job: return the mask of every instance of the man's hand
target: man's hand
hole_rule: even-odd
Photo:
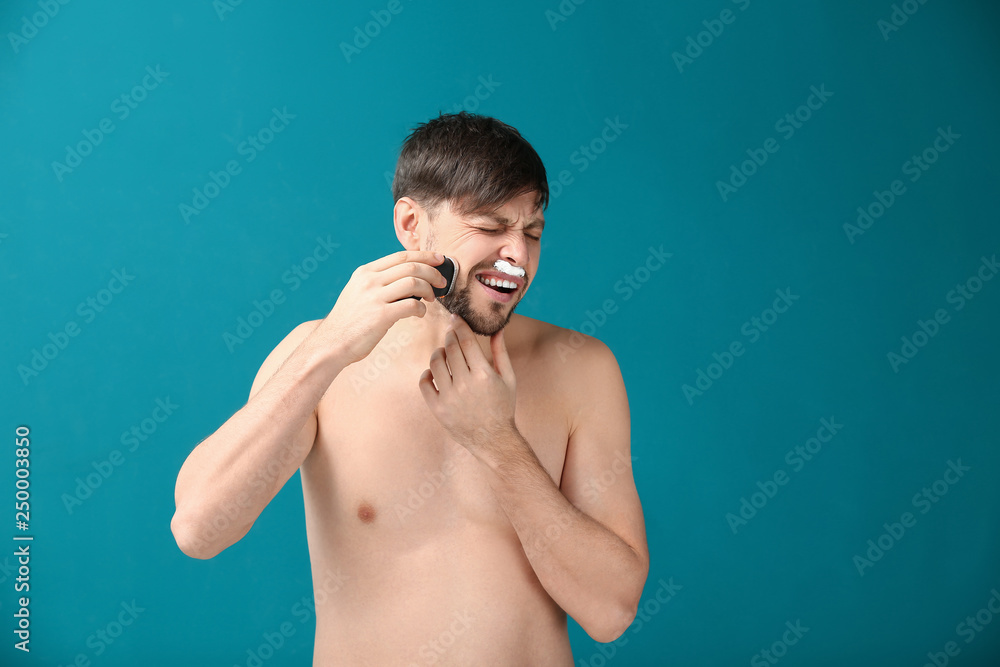
[[[419,386],[431,411],[456,442],[464,446],[480,459],[490,454],[489,447],[497,441],[496,434],[516,430],[514,417],[516,398],[515,376],[506,348],[502,329],[490,338],[493,364],[488,361],[468,324],[461,318],[452,314],[452,326],[445,335],[445,347],[435,349],[431,356],[429,366],[420,377]]]
[[[433,287],[442,287],[448,282],[435,267],[443,261],[443,255],[429,251],[399,251],[359,267],[355,270],[330,313],[320,324],[316,335],[342,348],[344,362],[353,363],[366,357],[374,348],[397,320],[410,316],[423,317],[428,310],[424,301],[431,302],[435,300]],[[419,296],[420,300],[409,299],[408,296]]]

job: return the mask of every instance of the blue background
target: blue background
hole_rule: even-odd
[[[207,1],[168,3],[71,2],[26,28],[40,4],[17,0],[0,9],[0,143],[3,147],[0,261],[3,356],[3,498],[14,496],[13,431],[21,423],[32,427],[32,653],[13,650],[13,546],[0,550],[0,663],[14,665],[69,664],[80,653],[102,666],[148,664],[240,665],[285,620],[297,631],[264,665],[310,665],[314,625],[291,615],[294,604],[312,598],[300,484],[295,476],[242,541],[207,563],[184,557],[169,534],[175,476],[188,452],[242,406],[263,357],[297,323],[326,316],[354,267],[399,249],[392,231],[389,181],[401,142],[415,123],[461,108],[494,116],[518,128],[541,154],[552,182],[567,172],[548,209],[541,270],[518,312],[600,337],[616,353],[630,395],[635,476],[644,505],[652,563],[639,621],[615,644],[598,646],[574,625],[570,632],[577,665],[753,665],[797,621],[810,630],[780,660],[787,665],[921,665],[952,640],[960,650],[951,665],[987,665],[1000,656],[1000,617],[966,640],[958,625],[985,607],[1000,579],[997,329],[1000,281],[987,281],[960,311],[947,295],[1000,250],[997,216],[998,13],[994,2],[927,0],[895,31],[879,27],[894,11],[891,2],[785,1],[410,3],[353,55],[342,50],[387,3],[244,2],[227,11]],[[276,288],[286,300],[241,344],[227,346],[223,336]],[[159,398],[179,406],[134,452],[123,449],[120,435],[151,416]],[[924,514],[912,499],[957,460],[970,469]],[[232,159],[242,170],[187,222],[179,211]],[[785,454],[815,435],[823,417],[844,427],[798,471]],[[268,124],[276,107],[295,116],[250,163],[237,146]],[[91,637],[132,600],[144,610],[100,656]],[[897,178],[907,188],[862,235],[844,231]],[[912,358],[894,368],[889,359],[940,308],[950,317]],[[296,290],[282,276],[311,254],[320,236],[340,245]],[[903,164],[932,145],[940,127],[960,136],[913,182]],[[869,568],[855,562],[906,511],[916,522]],[[53,168],[106,117],[115,126],[70,173]],[[125,461],[78,505],[64,500],[117,448]],[[789,479],[742,525],[726,519],[780,470]],[[770,137],[780,146],[731,193],[718,186]],[[141,83],[148,67],[168,73],[124,119],[111,104]],[[80,330],[35,376],[20,370],[72,321]],[[775,124],[807,103],[812,85],[833,94],[791,135]],[[780,288],[799,298],[753,340],[743,327],[771,307]],[[117,269],[135,277],[99,314],[77,306],[101,294]],[[651,246],[672,255],[658,271],[642,273]],[[745,352],[725,368],[709,365],[736,340]],[[597,142],[608,119],[626,125],[611,144]],[[687,392],[702,370],[716,377],[700,395]],[[681,587],[666,604],[655,602],[660,581]],[[645,280],[631,295],[616,287],[628,275]],[[595,315],[609,298],[616,312]]]

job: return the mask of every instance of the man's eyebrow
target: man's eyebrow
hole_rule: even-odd
[[[514,225],[513,221],[497,213],[493,212],[494,213],[485,213],[475,216],[478,218],[483,218],[488,219],[498,224],[508,227]],[[542,218],[535,218],[525,223],[525,228],[537,228],[543,231],[545,224],[545,220]]]

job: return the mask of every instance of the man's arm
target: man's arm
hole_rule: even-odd
[[[614,354],[601,342],[592,338],[576,351],[570,389],[575,407],[560,489],[549,476],[513,422],[503,415],[507,388],[514,387],[513,375],[500,332],[491,341],[496,372],[477,365],[476,352],[485,361],[470,329],[462,321],[456,325],[460,341],[446,340],[445,355],[455,378],[444,377],[445,370],[435,358],[420,384],[433,411],[491,472],[490,481],[497,498],[518,535],[531,566],[549,595],[596,641],[609,642],[622,635],[634,619],[649,567],[644,521],[631,469],[629,409],[624,385]],[[473,359],[469,374],[457,358]],[[432,376],[440,391],[435,393],[428,381]],[[493,406],[485,411],[472,406]]]
[[[176,511],[171,522],[171,529],[181,550],[191,557],[205,559],[213,557],[242,538],[262,511],[299,467],[311,449],[317,432],[316,405],[343,366],[309,336],[318,327],[316,322],[300,324],[275,348],[263,363],[253,383],[248,402],[188,456],[178,475],[175,490]]]
[[[302,324],[290,333],[265,360],[254,382],[248,402],[189,455],[178,475],[175,490],[176,510],[170,526],[178,545],[186,555],[207,560],[244,537],[265,507],[300,466],[312,448],[318,428],[316,406],[343,368],[366,357],[398,319],[413,316],[422,317],[434,299],[433,286],[442,287],[446,279],[434,268],[444,257],[428,251],[402,251],[378,259],[355,270],[329,315],[322,321]]]
[[[622,635],[634,620],[648,572],[649,561],[642,510],[631,469],[629,408],[623,380],[612,352],[602,343],[592,338],[574,354],[580,373],[573,390],[579,393],[559,489],[519,432],[499,437],[493,460],[489,460],[495,493],[517,533],[535,573],[550,596],[596,641],[610,642]]]

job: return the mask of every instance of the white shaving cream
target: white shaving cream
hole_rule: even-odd
[[[514,267],[504,260],[497,260],[494,264],[494,268],[505,274],[517,277],[524,277],[525,273],[524,269],[519,267]]]

